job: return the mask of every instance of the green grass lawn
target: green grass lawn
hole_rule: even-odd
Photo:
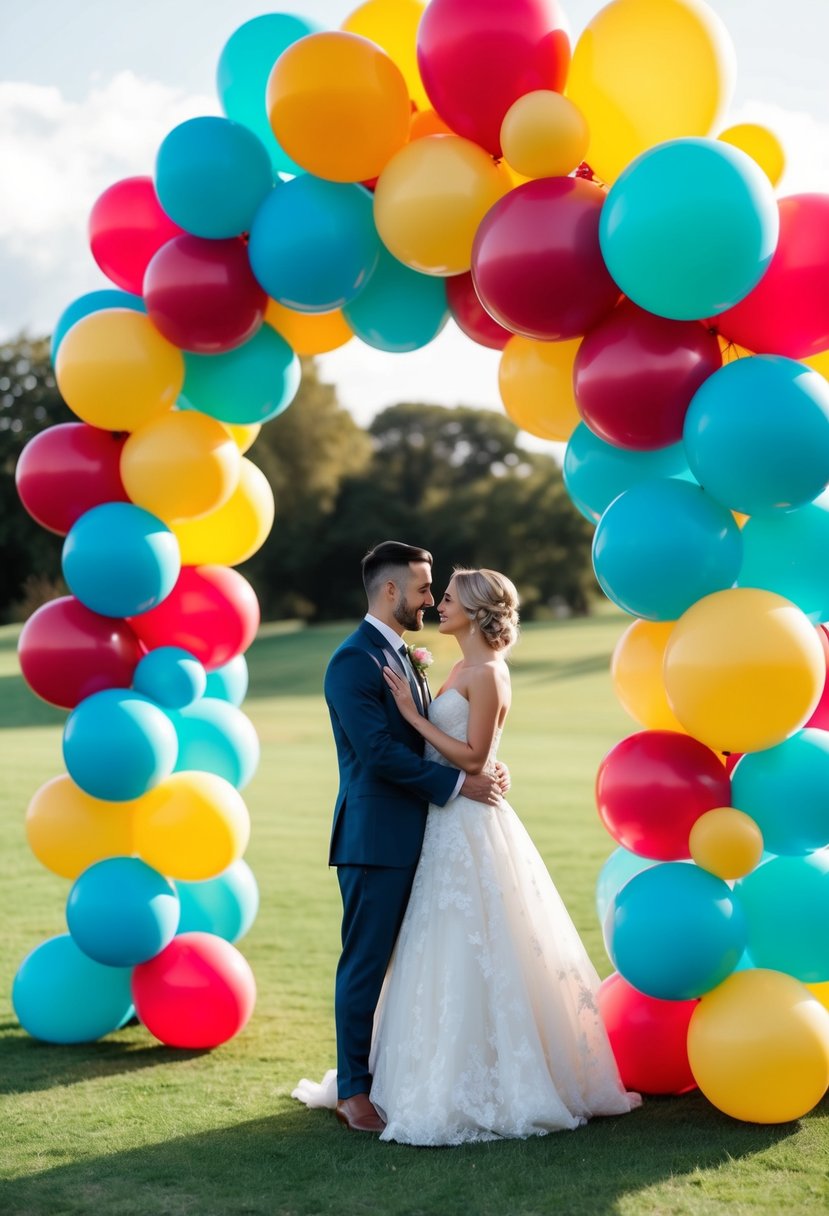
[[[156,1044],[142,1028],[131,1027],[95,1045],[64,1048],[35,1043],[17,1028],[8,996],[21,957],[45,937],[64,930],[63,905],[70,884],[44,871],[28,851],[22,825],[28,798],[41,783],[62,770],[59,727],[64,715],[38,702],[17,676],[14,630],[0,630],[0,924],[0,1212],[7,1214],[207,1214],[457,1216],[655,1214],[825,1213],[829,1204],[829,1103],[797,1123],[769,1128],[732,1122],[696,1094],[679,1099],[654,1099],[626,1118],[598,1120],[576,1133],[444,1150],[387,1145],[342,1130],[329,1112],[304,1110],[288,1096],[300,1075],[318,1076],[334,1062],[331,981],[337,955],[339,902],[335,875],[326,866],[330,813],[336,786],[335,762],[320,687],[325,661],[347,627],[266,627],[250,653],[251,691],[246,707],[261,735],[264,760],[246,795],[254,826],[248,856],[263,894],[259,920],[241,946],[254,967],[260,991],[255,1015],[241,1037],[211,1053],[174,1052]],[[596,874],[613,845],[598,822],[591,793],[595,769],[606,749],[635,728],[614,702],[607,667],[622,620],[607,613],[591,619],[527,627],[513,662],[515,702],[501,750],[513,774],[512,800],[535,839],[602,975],[609,972],[592,901]],[[438,683],[451,664],[451,643],[429,631]]]

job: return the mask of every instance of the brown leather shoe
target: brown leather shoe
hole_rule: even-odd
[[[363,1093],[338,1101],[335,1112],[338,1120],[351,1130],[364,1132],[379,1133],[385,1129],[385,1123],[369,1100],[368,1094]]]

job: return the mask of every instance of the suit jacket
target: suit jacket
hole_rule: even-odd
[[[429,802],[443,806],[454,793],[460,770],[423,759],[424,742],[421,735],[401,717],[381,670],[385,665],[395,666],[386,639],[365,620],[334,652],[326,671],[324,689],[336,745],[340,782],[334,814],[329,861],[331,865],[352,864],[403,868],[416,863],[421,849]]]

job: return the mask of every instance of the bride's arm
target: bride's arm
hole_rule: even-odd
[[[384,675],[401,714],[424,738],[454,766],[474,775],[482,771],[489,757],[503,704],[503,695],[495,671],[490,667],[482,667],[469,675],[468,696],[470,707],[466,740],[458,740],[441,730],[420,713],[414,703],[408,682],[385,666]]]

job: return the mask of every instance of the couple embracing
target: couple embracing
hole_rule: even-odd
[[[339,1119],[352,1130],[380,1133],[381,1139],[416,1145],[442,1145],[535,1135],[581,1126],[592,1115],[623,1114],[639,1103],[622,1085],[595,1002],[598,978],[537,850],[506,800],[510,777],[495,755],[511,699],[507,655],[518,634],[518,597],[510,580],[491,570],[456,570],[437,608],[440,632],[454,637],[462,653],[434,700],[420,671],[413,667],[402,634],[422,629],[424,611],[433,606],[431,553],[391,540],[368,552],[362,566],[369,613],[331,658],[324,683],[341,771],[329,860],[336,867],[343,901],[342,948],[336,979],[337,1070],[319,1086],[303,1080],[293,1094],[310,1105],[334,1105]]]

